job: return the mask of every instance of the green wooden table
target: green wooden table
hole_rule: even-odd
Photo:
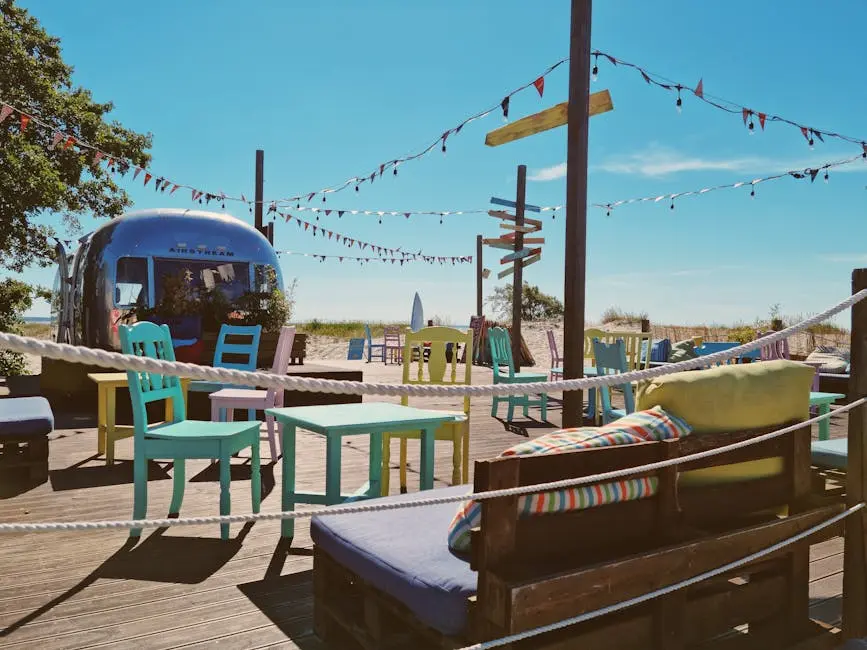
[[[815,392],[810,392],[810,406],[818,406],[818,415],[823,415],[829,412],[831,403],[846,397],[844,394],[837,393]],[[827,418],[818,422],[819,434],[819,440],[828,440],[830,435],[830,420]]]
[[[434,466],[434,434],[442,423],[455,420],[455,416],[446,412],[420,409],[393,403],[366,402],[361,403],[265,409],[266,413],[273,416],[283,426],[282,435],[282,511],[293,511],[296,503],[331,505],[353,500],[379,496],[382,455],[382,436],[383,432],[421,431],[420,490],[433,488]],[[295,490],[296,428],[301,428],[326,436],[326,493],[302,493]],[[370,435],[368,482],[353,493],[341,494],[341,438],[351,435]],[[282,520],[281,534],[285,537],[294,536],[294,520]]]

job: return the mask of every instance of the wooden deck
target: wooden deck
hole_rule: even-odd
[[[80,648],[115,647],[160,648],[228,647],[233,649],[274,647],[312,649],[325,647],[312,634],[312,547],[307,523],[296,524],[296,537],[290,549],[280,544],[278,521],[232,526],[233,541],[220,542],[218,525],[145,530],[137,546],[127,544],[127,531],[94,531],[5,535],[0,543],[0,647]],[[50,437],[50,482],[32,489],[0,495],[0,522],[129,519],[132,511],[131,439],[118,442],[116,465],[109,467],[96,458],[95,402],[87,415],[56,413],[58,430]],[[552,404],[547,423],[517,418],[511,427],[490,416],[490,399],[474,399],[471,421],[471,458],[491,457],[520,440],[549,432],[560,424],[559,404]],[[814,617],[831,624],[839,624],[842,586],[842,538],[836,538],[811,548],[811,604]],[[219,493],[217,472],[205,463],[190,462],[182,516],[212,515],[218,513]],[[299,430],[297,478],[299,489],[324,489],[325,446],[319,437]],[[355,489],[367,479],[367,445],[359,436],[344,442],[344,489]],[[162,517],[167,511],[171,490],[170,473],[163,462],[151,466],[149,516]],[[241,458],[232,466],[233,513],[250,512],[249,469]],[[280,511],[280,464],[263,464],[263,513]],[[400,367],[342,361],[338,366],[363,368],[365,380],[400,382]],[[451,455],[447,445],[437,445],[436,486],[446,486],[451,472]],[[458,409],[459,400],[414,400],[413,404]],[[410,445],[410,481],[417,480],[418,445]],[[832,417],[832,436],[845,435],[846,415]],[[474,367],[474,383],[490,383],[490,370]],[[397,470],[392,473],[392,490],[397,491]],[[399,401],[395,397],[372,400]]]

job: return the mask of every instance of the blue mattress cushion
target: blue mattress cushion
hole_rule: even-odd
[[[54,418],[49,402],[43,397],[0,398],[0,438],[7,437],[34,437],[46,435],[54,429]]]
[[[456,503],[345,515],[314,517],[311,522],[311,535],[314,542],[337,562],[374,586],[405,604],[421,622],[445,635],[454,636],[465,632],[467,624],[467,599],[477,592],[477,573],[470,569],[469,562],[453,554],[447,545],[447,531],[455,511]],[[365,503],[413,501],[434,496],[465,495],[471,491],[471,484],[380,498]]]
[[[818,441],[811,442],[811,449],[812,463],[818,466],[833,468],[843,470],[847,470],[847,438],[838,438],[830,440]]]

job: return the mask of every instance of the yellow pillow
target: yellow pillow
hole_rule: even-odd
[[[635,407],[637,411],[659,406],[688,422],[695,434],[762,428],[807,419],[809,415],[809,395],[815,371],[811,366],[786,360],[776,360],[742,364],[725,365],[705,370],[676,373],[650,380],[639,387]]]

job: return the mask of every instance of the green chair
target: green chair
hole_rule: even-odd
[[[597,338],[593,338],[593,345],[597,376],[625,373],[628,368],[626,354],[626,347],[623,340],[619,338],[613,343],[609,344],[601,341]],[[635,411],[634,396],[631,383],[627,382],[619,386],[623,390],[625,409],[613,409],[611,396],[612,386],[600,388],[601,401],[602,423],[606,424]]]
[[[494,384],[515,384],[548,381],[548,373],[539,373],[515,372],[509,333],[505,328],[496,327],[488,329],[488,336],[491,354]],[[541,411],[541,420],[547,420],[547,395],[539,392],[539,399],[531,401],[529,395],[519,395],[493,396],[491,417],[497,417],[498,405],[502,400],[508,403],[507,421],[512,422],[514,414],[514,407],[518,405],[523,407],[523,415],[528,418],[528,410],[530,406],[539,406]]]
[[[230,515],[230,456],[250,446],[252,452],[251,467],[252,508],[254,513],[259,513],[261,497],[259,434],[261,422],[218,422],[186,420],[186,410],[179,377],[128,370],[127,374],[133,411],[134,427],[134,520],[144,519],[147,515],[147,461],[154,459],[172,459],[174,463],[173,493],[169,509],[170,516],[179,514],[185,487],[185,459],[220,459],[220,515]],[[169,326],[142,321],[130,326],[118,326],[122,353],[175,361]],[[148,422],[146,408],[148,403],[159,400],[172,400],[172,421],[151,426]],[[221,524],[221,537],[228,540],[229,524]],[[130,529],[130,537],[140,537],[141,529]]]

